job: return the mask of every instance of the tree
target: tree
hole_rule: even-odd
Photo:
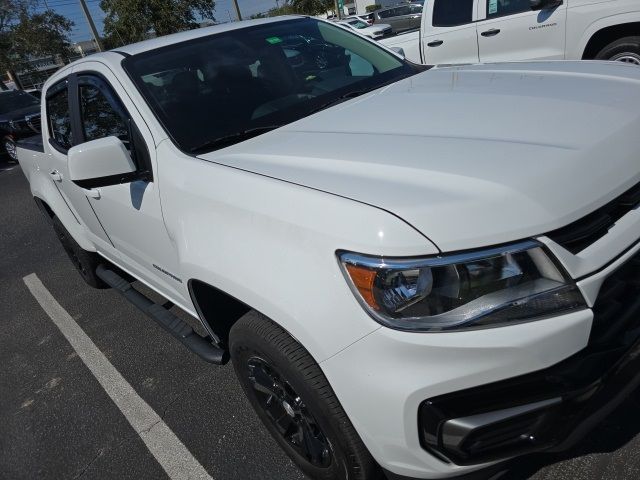
[[[214,20],[215,0],[101,0],[100,6],[106,15],[104,22],[105,43],[111,48],[121,45],[144,40],[152,31],[157,37],[197,27],[198,25],[196,21],[198,14],[201,18]]]
[[[323,14],[330,10],[334,11],[334,0],[291,0],[291,4],[295,12],[300,14],[313,15]]]
[[[71,21],[49,9],[39,13],[35,10],[38,2],[34,0],[0,0],[0,71],[29,70],[29,60],[40,57],[62,55],[66,57],[69,49],[68,34],[73,25]]]
[[[272,17],[287,15],[296,14],[297,12],[291,4],[287,2],[278,7],[274,7],[270,9],[266,12],[254,14],[250,18],[254,19]]]

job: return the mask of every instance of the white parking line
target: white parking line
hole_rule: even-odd
[[[212,479],[207,472],[157,414],[136,392],[109,361],[63,307],[55,299],[42,283],[35,273],[23,277],[24,283],[46,313],[59,329],[143,441],[149,450],[171,479]]]

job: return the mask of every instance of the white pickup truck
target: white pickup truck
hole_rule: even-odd
[[[436,64],[486,63],[529,60],[552,60],[556,59],[577,60],[586,59],[615,60],[640,65],[640,1],[636,0],[429,0],[425,3],[420,30],[381,41],[387,46],[402,50],[407,59],[415,63]]]
[[[72,261],[90,286],[115,288],[193,352],[215,365],[231,359],[240,382],[268,431],[311,479],[446,478],[501,468],[501,461],[521,454],[568,448],[640,384],[640,68],[623,64],[570,62],[428,68],[406,62],[377,43],[331,23],[305,17],[279,17],[189,31],[86,57],[61,69],[45,83],[42,99],[42,137],[19,143],[18,156],[36,202],[53,225]],[[135,288],[138,280],[201,322],[191,327],[166,306],[155,303]]]

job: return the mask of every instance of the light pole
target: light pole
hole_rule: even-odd
[[[97,49],[99,52],[103,51],[102,45],[96,28],[89,10],[84,0],[80,0],[80,3],[88,23],[95,41]]]
[[[242,20],[242,18],[240,10],[238,3],[238,0],[233,0],[234,5],[236,12],[238,20]]]

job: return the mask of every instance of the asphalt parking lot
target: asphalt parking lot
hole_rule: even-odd
[[[300,479],[304,478],[265,431],[242,394],[231,365],[221,367],[209,365],[194,356],[113,291],[94,290],[85,285],[68,260],[51,229],[34,204],[19,166],[0,160],[0,479],[65,479],[84,478],[125,479],[190,478],[235,479]],[[636,393],[572,451],[562,455],[546,455],[517,460],[502,479],[640,479],[640,394]],[[71,343],[33,295],[33,282],[39,282],[61,308],[95,348],[87,356],[105,360],[115,370],[104,388],[97,372],[87,366],[86,359]],[[138,405],[147,405],[152,416],[149,424],[130,422],[139,412],[124,398],[114,399],[110,384],[129,384],[133,396],[141,399]],[[159,427],[170,441],[158,447],[148,440]],[[170,467],[175,464],[193,467],[188,472]]]

